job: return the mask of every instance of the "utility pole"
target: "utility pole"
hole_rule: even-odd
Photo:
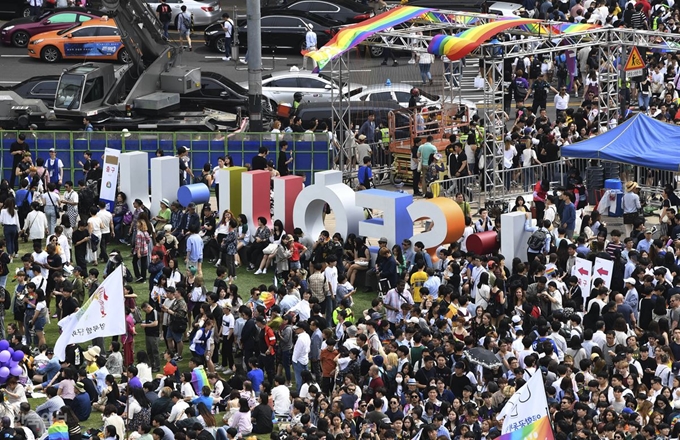
[[[249,103],[250,125],[249,131],[254,132],[263,132],[262,109],[262,67],[261,34],[261,21],[260,0],[247,0],[247,31],[248,45],[247,49],[248,61],[248,93]]]

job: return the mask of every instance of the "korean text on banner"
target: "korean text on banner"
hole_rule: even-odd
[[[601,278],[607,288],[611,288],[611,284],[614,265],[613,261],[600,258],[596,258],[593,268],[592,275],[593,281],[598,278]]]
[[[578,281],[578,284],[582,291],[585,292],[590,290],[592,273],[592,264],[589,260],[582,258],[577,257],[574,265],[572,269],[572,275],[576,277]],[[585,306],[585,301],[586,297],[584,297],[584,308]]]
[[[537,370],[525,384],[511,397],[497,416],[497,420],[503,419],[503,424],[501,434],[501,440],[519,440],[521,435],[525,432],[527,427],[541,428],[537,437],[531,437],[535,440],[555,440],[550,426],[548,408],[543,378],[541,371]],[[526,437],[521,437],[522,440]]]
[[[100,192],[100,200],[107,204],[107,210],[112,212],[115,204],[116,196],[116,190],[118,183],[119,160],[121,152],[120,150],[109,148],[105,148],[104,162],[102,168],[102,178]]]
[[[124,309],[123,276],[122,265],[109,275],[86,301],[77,312],[62,319],[58,324],[62,332],[55,344],[54,352],[62,362],[65,358],[65,348],[70,344],[89,341],[97,337],[105,337],[124,334],[126,330],[125,314],[120,312]]]

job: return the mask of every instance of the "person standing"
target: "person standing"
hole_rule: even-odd
[[[313,23],[306,23],[305,25],[307,29],[305,38],[306,44],[306,52],[312,52],[317,50],[317,36],[313,29]],[[302,70],[307,70],[307,61],[309,57],[305,55],[303,58],[303,66]],[[317,68],[317,64],[316,60],[312,59],[312,62],[315,70]]]
[[[159,341],[160,331],[160,321],[158,311],[148,303],[146,302],[141,306],[146,315],[144,321],[139,325],[144,329],[145,337],[146,350],[150,358],[151,366],[152,370],[155,372],[160,370]]]
[[[431,66],[434,61],[434,56],[426,52],[419,54],[419,60],[418,62],[423,86],[424,85],[428,85],[428,81],[430,86],[433,85],[433,81],[431,73]]]
[[[225,57],[223,57],[223,61],[227,61],[231,60],[231,50],[233,38],[234,28],[234,23],[227,12],[222,14],[223,22],[222,27],[225,33]]]
[[[48,172],[48,182],[54,184],[57,190],[59,190],[62,184],[63,180],[64,166],[62,161],[56,157],[56,151],[53,147],[49,151],[49,158],[45,162],[45,168]]]
[[[626,191],[622,199],[623,220],[625,231],[625,236],[629,237],[633,229],[633,224],[640,216],[639,214],[641,207],[639,195],[639,188],[637,182],[631,181],[626,183],[625,189]]]
[[[166,40],[169,39],[169,29],[170,23],[172,19],[172,10],[170,6],[166,2],[166,0],[161,0],[161,4],[157,6],[156,12],[159,19],[163,27],[163,35]]]
[[[10,188],[14,188],[15,184],[16,176],[16,170],[19,165],[23,159],[25,152],[29,152],[29,145],[25,141],[25,134],[21,133],[18,137],[16,141],[11,144],[10,149],[10,153],[12,157],[12,167],[9,180],[9,184]]]
[[[146,281],[146,277],[148,264],[148,251],[151,238],[147,229],[147,223],[144,221],[137,221],[137,233],[135,234],[135,238],[133,256],[133,268],[137,284],[138,283],[142,283]]]
[[[571,191],[567,191],[562,194],[564,204],[562,209],[561,218],[562,226],[566,231],[566,237],[571,240],[574,234],[576,217],[576,211],[574,203],[574,195]]]
[[[18,232],[20,223],[17,208],[16,210],[14,199],[10,197],[4,201],[5,202],[0,213],[0,223],[3,227],[3,233],[7,243],[7,250],[10,256],[14,257],[18,255]]]
[[[69,180],[64,183],[64,188],[65,190],[62,196],[60,201],[62,206],[66,206],[66,213],[69,219],[71,227],[76,227],[78,219],[78,210],[79,196],[77,192],[73,188],[73,182]]]
[[[181,12],[178,17],[177,23],[179,32],[180,44],[182,44],[183,39],[186,38],[188,45],[189,51],[192,51],[192,42],[190,37],[191,31],[192,17],[190,13],[187,13],[187,9],[186,5],[181,5]]]
[[[36,17],[40,16],[43,4],[43,0],[29,0],[29,4],[30,12],[31,16]]]
[[[410,167],[412,174],[412,178],[413,196],[422,196],[423,193],[419,190],[419,186],[421,179],[420,164],[420,160],[418,152],[422,139],[419,137],[414,137],[414,144],[411,148],[411,156]]]
[[[102,231],[102,237],[100,243],[100,258],[103,263],[106,263],[108,258],[107,245],[113,235],[115,237],[113,221],[113,217],[111,213],[106,209],[107,204],[101,200],[98,205],[99,209],[97,216],[101,221],[103,226]]]
[[[304,322],[300,322],[292,328],[297,335],[297,340],[294,345],[292,357],[293,368],[296,382],[297,391],[300,391],[302,384],[302,371],[308,370],[309,360],[309,356],[311,348],[311,339],[307,331],[307,324]]]

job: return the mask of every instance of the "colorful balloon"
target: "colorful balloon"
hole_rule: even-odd
[[[12,360],[17,361],[17,362],[23,360],[24,356],[25,356],[23,352],[24,351],[18,350],[12,354]]]
[[[9,370],[9,371],[12,376],[20,376],[23,374],[23,370],[21,367],[17,366],[14,367]]]
[[[7,378],[10,374],[10,370],[8,367],[4,366],[2,367],[0,367],[0,378]]]
[[[0,351],[4,351],[8,349],[10,345],[8,341],[6,340],[0,340]]]
[[[4,350],[0,352],[0,364],[4,365],[5,364],[11,359],[11,355],[9,351],[8,350]]]

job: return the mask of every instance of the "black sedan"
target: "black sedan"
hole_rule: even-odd
[[[346,25],[363,21],[375,15],[372,7],[352,0],[295,0],[285,5],[277,7],[263,8],[263,13],[273,13],[289,11],[299,11],[312,13],[327,19],[339,21]]]
[[[10,87],[3,88],[3,90],[9,90],[13,91],[23,98],[30,99],[41,99],[49,107],[53,106],[58,83],[59,79],[59,75],[47,75],[45,76],[33,77]]]
[[[11,18],[25,17],[30,16],[30,11],[29,4],[28,0],[0,0],[0,16],[13,17]]]
[[[248,115],[248,91],[228,78],[218,73],[202,71],[201,76],[201,89],[187,94],[181,95],[180,100],[180,107],[182,111],[202,111],[206,108],[236,114],[240,111],[243,116]],[[271,106],[267,99],[263,99],[263,110],[269,114],[272,110]]]
[[[281,12],[262,13],[261,26],[261,33],[262,47],[275,49],[279,48],[292,50],[298,53],[306,47],[305,41],[307,29],[305,24],[312,24],[317,37],[317,47],[322,47],[332,38],[342,24],[338,21],[327,19],[311,13],[296,11],[281,11]],[[222,28],[222,20],[207,26],[204,32],[206,46],[218,52],[225,53],[225,35]],[[247,49],[247,20],[239,20],[238,29],[239,47]]]

